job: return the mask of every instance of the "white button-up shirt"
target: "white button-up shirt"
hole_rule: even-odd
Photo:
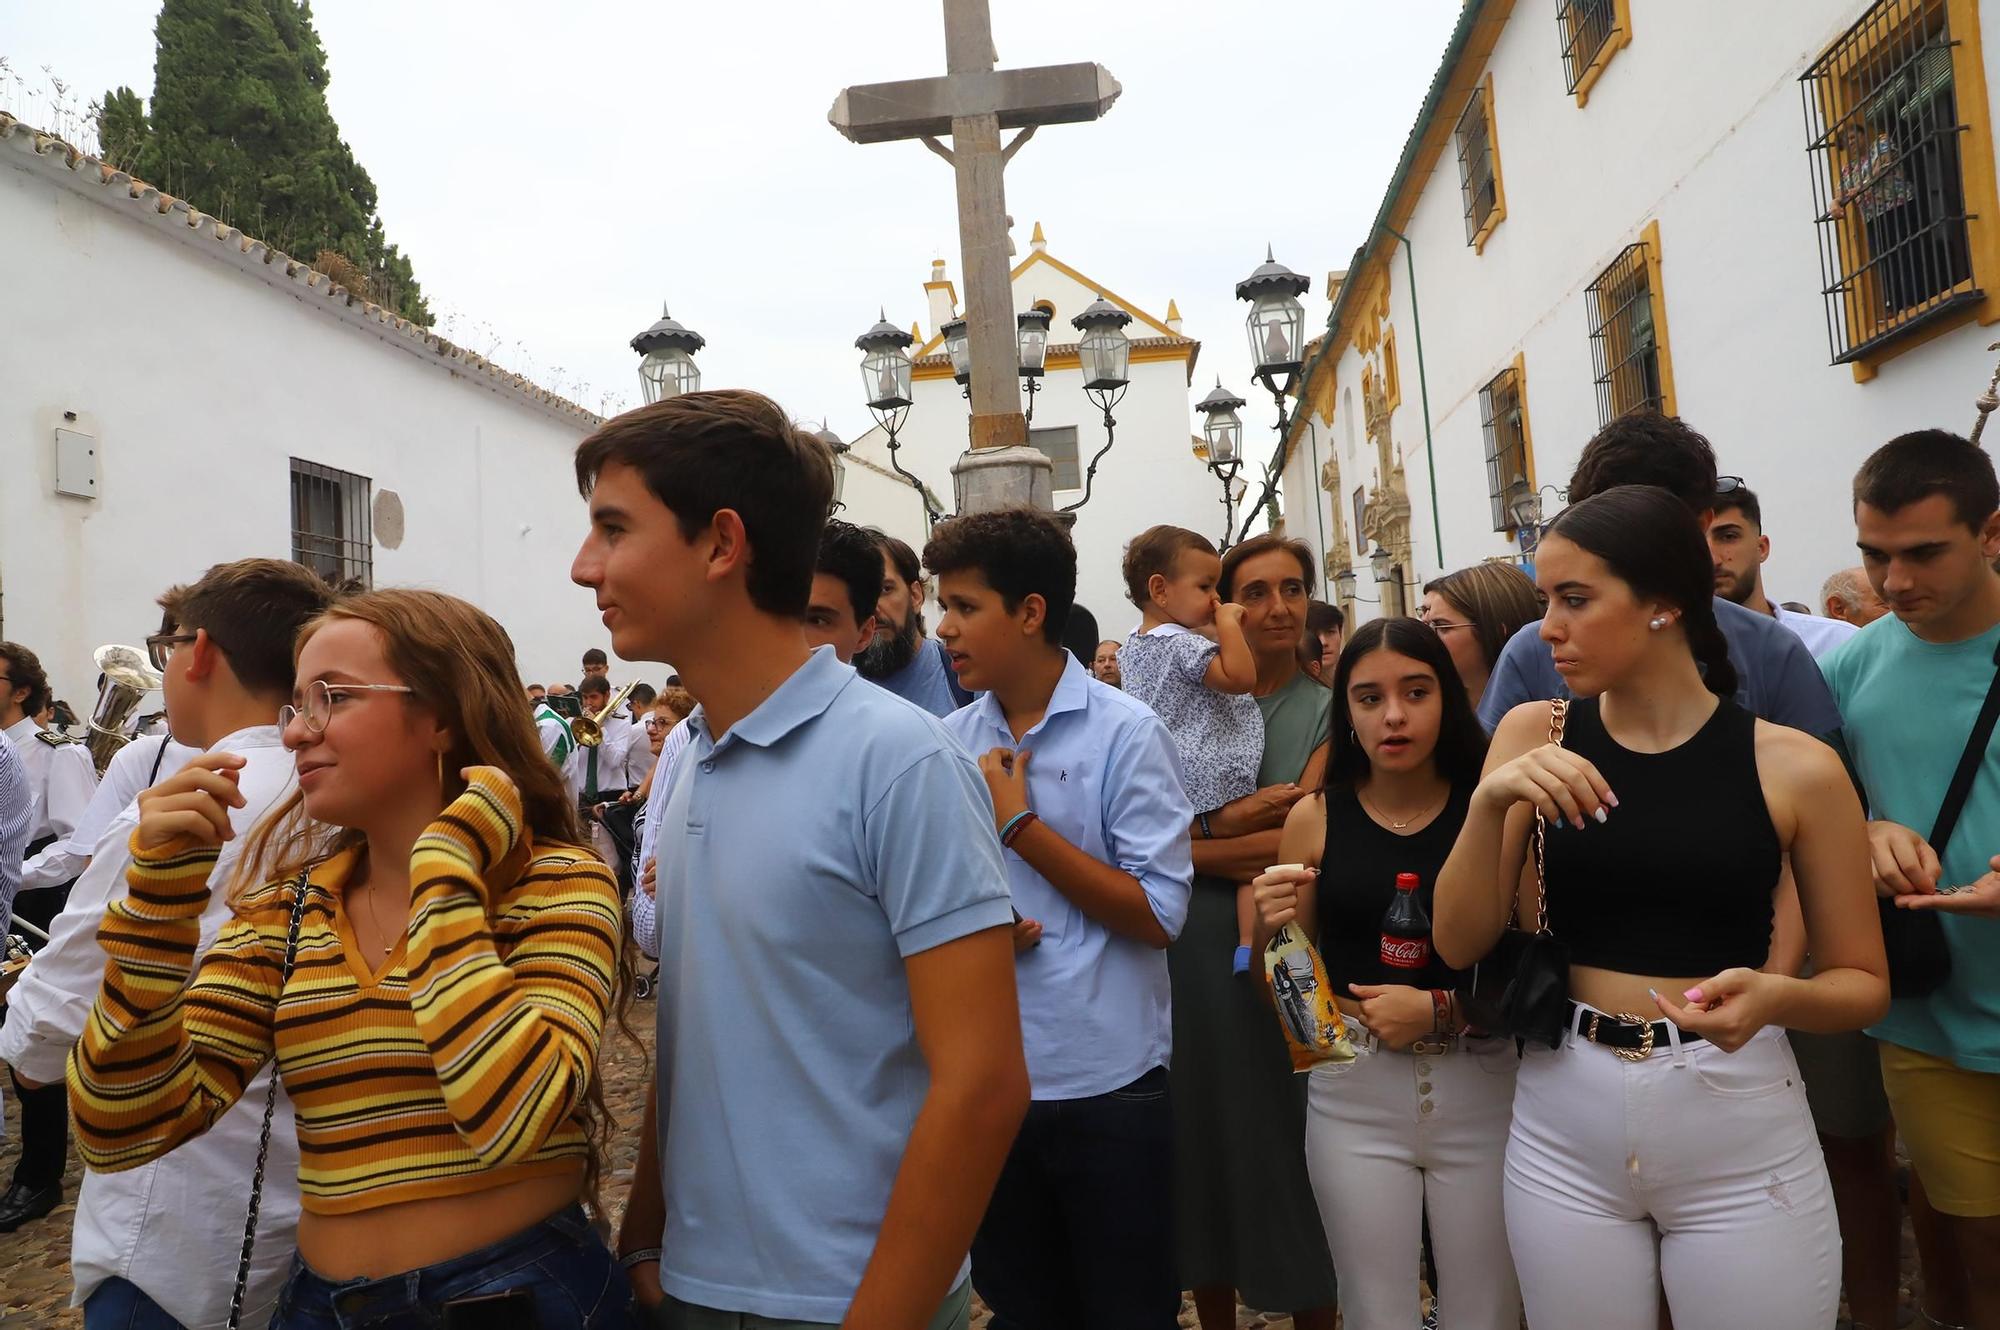
[[[89,856],[113,820],[148,787],[175,774],[199,753],[198,749],[174,741],[167,734],[141,736],[117,751],[110,761],[84,813],[69,836],[70,847]]]
[[[11,920],[12,903],[18,887],[21,866],[32,825],[34,800],[24,763],[11,742],[0,733],[0,939],[7,934]],[[0,1124],[4,1124],[4,1114],[0,1114]]]
[[[72,1239],[73,1306],[78,1306],[112,1276],[128,1279],[188,1330],[225,1326],[237,1266],[270,1068],[268,1064],[212,1128],[147,1165],[117,1173],[86,1172],[77,1206]],[[108,904],[124,894],[137,808],[129,804],[108,826],[63,913],[52,923],[50,943],[34,958],[9,997],[6,1023],[0,1030],[0,1057],[31,1081],[59,1083],[101,983],[106,960],[96,937]],[[260,1327],[268,1321],[294,1252],[299,1209],[298,1152],[291,1102],[279,1090],[243,1324]],[[211,897],[201,917],[201,949],[205,952],[231,914],[227,899],[231,873],[251,826],[293,789],[293,762],[274,725],[236,731],[213,746],[245,758],[238,782],[246,805],[229,813],[236,837],[224,844],[211,878]]]
[[[24,766],[34,804],[29,844],[53,835],[57,839],[22,866],[19,891],[59,886],[80,874],[89,851],[72,849],[69,839],[95,792],[98,777],[88,749],[74,742],[49,743],[40,737],[40,728],[32,717],[25,717],[2,732],[13,744]]]

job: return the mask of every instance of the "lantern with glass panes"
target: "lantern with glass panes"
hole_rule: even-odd
[[[1222,483],[1225,524],[1221,544],[1225,551],[1231,543],[1231,531],[1234,527],[1237,477],[1242,461],[1242,422],[1238,411],[1246,404],[1244,400],[1223,388],[1218,378],[1215,388],[1195,406],[1204,415],[1203,446],[1196,452]]]
[[[1129,383],[1130,342],[1123,328],[1132,321],[1132,314],[1107,300],[1100,292],[1092,304],[1070,321],[1080,334],[1078,352],[1084,392],[1102,413],[1107,439],[1091,459],[1085,474],[1083,497],[1061,510],[1067,512],[1081,508],[1090,499],[1092,480],[1100,462],[1113,445],[1116,423],[1111,410],[1122,398]]]
[[[846,457],[852,447],[830,429],[824,419],[819,430],[813,432],[813,436],[827,446],[832,455],[833,475],[833,488],[830,512],[836,512],[844,507],[844,488],[846,476]]]
[[[1291,397],[1304,362],[1304,310],[1298,299],[1308,288],[1309,280],[1276,261],[1272,250],[1267,246],[1267,259],[1235,287],[1237,297],[1252,304],[1246,323],[1255,377],[1272,395],[1277,411],[1276,427],[1281,444],[1288,434]],[[1267,467],[1262,494],[1249,509],[1236,539],[1245,536],[1256,512],[1273,503],[1279,473]]]
[[[706,344],[704,338],[673,319],[664,306],[662,318],[631,340],[631,348],[642,356],[639,370],[644,400],[648,405],[673,396],[700,390],[700,372],[692,356]]]
[[[861,371],[868,408],[886,435],[891,467],[915,489],[923,502],[927,523],[942,516],[922,481],[900,463],[898,433],[912,404],[911,391],[912,365],[906,349],[914,340],[910,333],[888,322],[884,310],[875,324],[855,340],[855,347],[863,352]]]
[[[1039,391],[1045,368],[1049,329],[1053,314],[1050,308],[1035,307],[1017,314],[1018,371],[1027,395],[1025,418],[1031,425],[1034,409],[1035,397]]]
[[[956,318],[939,326],[938,332],[943,337],[946,353],[951,365],[955,382],[959,384],[968,398],[972,367],[967,320]]]

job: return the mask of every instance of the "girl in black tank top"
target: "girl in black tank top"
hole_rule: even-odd
[[[1319,947],[1331,989],[1356,1025],[1357,1058],[1348,1064],[1323,1064],[1308,1078],[1306,1156],[1327,1240],[1340,1276],[1340,1304],[1348,1330],[1405,1330],[1419,1319],[1415,1296],[1426,1211],[1438,1265],[1438,1297],[1453,1330],[1515,1330],[1520,1312],[1502,1224],[1502,1164],[1517,1057],[1510,1041],[1469,1035],[1452,994],[1460,976],[1433,955],[1423,964],[1390,966],[1382,960],[1384,917],[1396,895],[1398,874],[1415,874],[1417,901],[1429,911],[1435,879],[1459,836],[1486,744],[1447,649],[1434,630],[1410,618],[1368,622],[1352,636],[1336,667],[1326,784],[1318,795],[1295,804],[1280,842],[1280,857],[1306,866],[1272,868],[1255,881],[1261,943],[1294,918]]]
[[[1825,1330],[1838,1310],[1840,1245],[1827,1176],[1784,1028],[1833,1033],[1878,1020],[1888,995],[1862,810],[1837,756],[1818,739],[1758,720],[1734,706],[1735,674],[1714,614],[1712,557],[1689,508],[1665,489],[1627,485],[1567,508],[1540,542],[1535,573],[1550,603],[1540,631],[1577,702],[1524,702],[1503,720],[1438,887],[1433,939],[1443,960],[1464,966],[1488,952],[1516,911],[1532,927],[1538,901],[1531,832],[1541,817],[1548,928],[1569,949],[1570,1023],[1558,1048],[1529,1044],[1519,1074],[1507,1157],[1506,1224],[1529,1322],[1541,1330],[1655,1330],[1661,1284],[1680,1330]],[[1816,971],[1808,980],[1768,971],[1775,887],[1788,854]],[[1634,423],[1672,437],[1658,447],[1689,447],[1677,422]]]

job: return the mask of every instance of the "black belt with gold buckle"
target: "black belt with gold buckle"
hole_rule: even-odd
[[[1623,1059],[1636,1062],[1649,1058],[1656,1046],[1670,1042],[1669,1022],[1649,1021],[1635,1013],[1623,1012],[1607,1015],[1572,1003],[1572,1023],[1585,1040],[1610,1049]],[[1704,1036],[1681,1030],[1678,1042],[1685,1044],[1702,1041]],[[1583,1019],[1577,1023],[1575,1014],[1580,1011]]]

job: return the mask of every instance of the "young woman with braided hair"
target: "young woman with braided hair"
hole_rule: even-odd
[[[1541,1330],[1656,1330],[1662,1282],[1677,1330],[1822,1330],[1836,1318],[1841,1249],[1830,1188],[1784,1028],[1831,1032],[1864,1027],[1887,1010],[1888,990],[1861,807],[1839,759],[1815,738],[1757,719],[1731,701],[1737,682],[1712,604],[1712,562],[1693,513],[1665,489],[1624,485],[1568,508],[1538,548],[1537,580],[1550,601],[1540,632],[1576,702],[1519,704],[1500,723],[1459,838],[1437,882],[1432,941],[1443,962],[1464,968],[1486,956],[1517,909],[1535,919],[1534,820],[1541,817],[1548,925],[1568,950],[1571,1009],[1559,1047],[1529,1044],[1518,1075],[1504,1184],[1507,1231],[1529,1322]],[[1817,969],[1807,980],[1767,971],[1776,889],[1788,855]]]
[[[358,1324],[389,1330],[446,1323],[488,1324],[509,1311],[545,1328],[629,1325],[629,1287],[582,1203],[595,1197],[604,1114],[596,1072],[599,1043],[621,986],[621,904],[609,870],[581,842],[575,811],[518,695],[513,646],[496,621],[466,602],[431,591],[381,590],[343,599],[300,631],[294,700],[282,713],[282,739],[294,753],[299,790],[252,832],[232,894],[234,916],[195,969],[190,964],[220,842],[229,837],[240,756],[210,751],[141,796],[129,895],[109,906],[101,931],[106,977],[68,1071],[79,1146],[88,1166],[105,1172],[138,1165],[205,1131],[272,1057],[296,1111],[301,1156],[299,1254],[272,1323],[281,1329]]]

